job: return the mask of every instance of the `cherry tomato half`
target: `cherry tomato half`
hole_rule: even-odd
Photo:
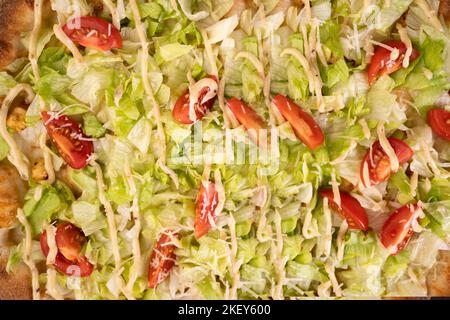
[[[381,241],[383,245],[386,249],[390,250],[391,254],[394,255],[401,251],[408,243],[410,238],[413,234],[412,224],[417,217],[416,214],[418,207],[417,205],[405,205],[391,213],[391,214],[385,222],[382,227],[380,235]]]
[[[62,115],[55,117],[51,116],[48,112],[42,112],[41,116],[48,133],[59,152],[61,156],[69,166],[75,169],[80,169],[87,166],[89,158],[94,151],[93,144],[83,132],[79,124],[74,120],[64,115]]]
[[[176,249],[175,245],[171,243],[171,239],[169,235],[163,233],[159,238],[151,254],[149,262],[148,283],[149,288],[155,288],[162,282],[166,279],[170,271],[175,264],[176,254],[175,256],[174,250]],[[172,235],[175,237],[178,235],[174,234]]]
[[[204,183],[202,181],[196,200],[196,214],[194,224],[194,234],[197,239],[203,236],[208,233],[211,228],[210,218],[211,219],[215,220],[215,210],[218,205],[218,192],[216,191],[215,184],[209,181]]]
[[[356,199],[346,192],[340,190],[340,198],[341,202],[340,207],[334,202],[334,194],[332,189],[324,189],[320,191],[320,196],[328,198],[330,207],[339,214],[342,218],[346,220],[348,224],[350,229],[361,230],[365,231],[368,230],[368,217],[365,210]]]
[[[441,109],[436,108],[429,111],[427,117],[428,123],[435,133],[444,139],[450,142],[450,112],[446,111],[447,110]]]
[[[273,102],[283,116],[291,125],[298,139],[299,139],[311,149],[317,149],[324,141],[324,136],[322,131],[311,115],[301,109],[302,108],[286,97],[278,94],[273,100]]]
[[[203,101],[205,97],[210,91],[210,87],[207,86],[200,88],[198,96],[197,102],[194,107],[195,114],[196,118],[193,122],[189,115],[189,110],[190,98],[189,91],[185,91],[187,92],[178,98],[172,111],[172,115],[175,121],[181,124],[191,124],[202,119],[211,109],[213,106],[217,96],[216,95],[212,98],[205,101]],[[217,79],[214,75],[209,77],[217,82]]]
[[[102,51],[106,51],[115,48],[122,48],[122,38],[120,32],[112,24],[101,18],[90,16],[83,16],[85,17],[74,18],[70,20],[63,26],[63,30],[65,33],[72,41],[85,47]]]
[[[86,257],[80,255],[82,247],[86,240],[82,230],[72,224],[64,222],[57,225],[55,236],[55,240],[58,251],[54,263],[55,268],[60,272],[70,276],[87,277],[93,272],[94,266],[90,263]],[[40,238],[40,243],[43,254],[47,257],[49,253],[50,249],[48,245],[46,232],[44,231]]]
[[[360,176],[364,186],[368,187],[388,180],[392,173],[389,157],[384,151],[379,141],[373,143],[371,150],[370,148],[366,154],[361,164],[360,171]],[[394,150],[400,165],[405,163],[410,160],[413,155],[413,151],[404,141],[394,138],[388,138],[388,140]],[[366,164],[368,169],[370,182],[365,181],[364,176],[364,168]]]
[[[373,55],[368,67],[368,79],[369,85],[372,85],[379,76],[386,75],[390,74],[398,70],[402,67],[403,60],[407,50],[406,46],[403,42],[394,40],[390,40],[385,42],[384,44],[390,47],[398,49],[399,53],[398,57],[395,60],[391,59],[391,51],[383,47],[379,46],[376,47]],[[410,61],[413,61],[418,58],[420,54],[414,47],[410,56]]]

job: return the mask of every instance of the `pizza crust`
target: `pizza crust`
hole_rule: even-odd
[[[16,59],[16,58],[27,55],[26,49],[22,44],[20,40],[22,32],[31,30],[33,25],[33,0],[0,0],[0,30],[2,30],[0,33],[0,70],[4,68]]]
[[[33,27],[34,0],[0,0],[0,71],[16,59],[28,55],[27,51],[21,40],[22,33],[31,31]],[[6,269],[10,248],[2,246],[0,241],[0,300],[9,299],[32,299],[31,276],[28,268],[22,263],[12,273],[7,273]],[[15,213],[20,203],[19,189],[18,185],[20,179],[16,170],[5,161],[0,164],[0,228],[10,227],[15,222]],[[441,251],[435,264],[428,274],[427,281],[428,292],[429,296],[450,296],[450,251]],[[226,16],[241,14],[244,9],[253,7],[253,2],[249,0],[240,0],[235,2]],[[450,20],[450,0],[440,0],[439,12],[448,24]],[[289,4],[299,5],[300,0],[281,0],[272,13],[282,10]],[[50,13],[49,1],[45,1],[44,17]]]

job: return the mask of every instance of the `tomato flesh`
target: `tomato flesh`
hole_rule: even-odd
[[[122,48],[122,38],[120,32],[112,24],[101,18],[89,16],[83,16],[85,17],[74,18],[70,20],[63,26],[63,30],[65,33],[72,41],[85,47],[102,51],[106,51],[115,48]]]
[[[390,74],[398,70],[402,67],[403,60],[407,50],[406,46],[402,41],[391,40],[384,43],[388,46],[399,50],[399,55],[395,60],[391,59],[391,51],[383,47],[379,46],[376,47],[373,55],[368,67],[368,77],[369,85],[372,85],[379,76]],[[413,61],[418,58],[420,54],[414,47],[410,56],[410,61]]]
[[[259,145],[259,139],[261,134],[265,134],[260,130],[264,130],[268,128],[268,126],[261,116],[258,115],[252,108],[242,101],[236,98],[232,98],[227,100],[227,105],[240,124],[244,126],[244,127],[248,132],[250,139]]]
[[[450,142],[450,112],[446,111],[447,110],[435,108],[428,112],[427,117],[428,123],[434,132],[442,138]]]
[[[81,169],[87,166],[90,157],[94,150],[92,141],[84,134],[79,124],[74,120],[64,115],[52,116],[47,112],[42,112],[41,116],[48,133],[61,156],[69,166],[75,169]]]
[[[384,151],[379,141],[376,141],[368,151],[363,159],[360,169],[360,176],[364,186],[368,187],[388,180],[392,173],[389,157]],[[394,150],[400,165],[405,163],[410,160],[413,155],[413,151],[404,141],[394,138],[387,138],[390,144]],[[364,168],[367,164],[370,182],[365,181],[364,176]]]
[[[391,214],[385,222],[382,227],[380,235],[381,241],[384,247],[390,250],[392,255],[394,255],[401,251],[408,244],[409,240],[413,234],[412,224],[416,218],[417,205],[405,205],[391,213]]]
[[[322,145],[324,141],[324,136],[322,130],[313,118],[313,117],[306,112],[302,110],[302,108],[286,97],[282,95],[278,95],[273,99],[273,103],[275,104],[282,115],[291,125],[297,138],[301,140],[306,145],[311,149],[315,149]]]
[[[200,90],[197,103],[194,105],[195,117],[196,115],[195,121],[192,121],[189,115],[189,103],[190,105],[189,91],[186,91],[183,95],[178,98],[172,111],[172,116],[175,121],[181,124],[192,124],[197,121],[201,120],[212,108],[217,96],[202,103],[201,102],[204,98],[209,92],[210,88],[209,87],[205,87]],[[214,75],[209,77],[217,82],[217,79]]]
[[[342,191],[339,192],[341,201],[340,208],[334,200],[334,194],[332,189],[324,189],[320,191],[320,195],[327,198],[329,200],[329,204],[332,209],[339,214],[342,218],[346,220],[348,224],[350,229],[368,231],[368,218],[367,214],[365,210],[356,199],[346,192]]]
[[[60,272],[70,276],[85,277],[89,276],[93,272],[94,267],[85,256],[80,255],[82,247],[86,240],[82,230],[72,224],[65,222],[62,223],[58,224],[55,234],[55,240],[58,251],[55,258],[54,267]],[[40,238],[40,243],[43,254],[47,257],[50,250],[47,240],[47,235],[44,230]]]
[[[218,205],[218,192],[216,191],[215,184],[209,181],[207,182],[202,182],[196,199],[196,214],[194,224],[194,234],[197,239],[203,236],[208,233],[211,227],[210,219],[215,220],[215,210]]]
[[[148,280],[148,284],[149,288],[155,288],[162,282],[166,279],[170,271],[175,264],[176,254],[175,256],[174,250],[176,249],[175,245],[171,243],[171,239],[169,235],[163,233],[158,240],[154,248],[150,257],[149,265]],[[175,237],[178,235],[174,234],[172,235]]]

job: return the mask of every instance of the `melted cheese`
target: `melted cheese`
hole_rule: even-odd
[[[117,9],[113,2],[110,0],[102,0],[102,1],[111,13],[113,24],[119,31],[120,29],[120,17]]]
[[[386,137],[385,132],[384,123],[380,122],[377,127],[377,132],[379,141],[382,148],[388,157],[390,162],[391,169],[394,173],[395,172],[397,171],[399,167],[399,163],[398,158],[394,150]]]
[[[29,58],[32,67],[33,73],[37,81],[39,78],[39,70],[37,62],[37,42],[41,25],[42,17],[42,12],[43,0],[34,0],[34,21],[29,44]]]
[[[115,218],[115,214],[112,207],[110,202],[107,200],[105,192],[105,187],[102,170],[99,164],[95,160],[94,156],[90,163],[90,165],[95,169],[99,198],[99,199],[105,210],[107,219],[108,227],[111,239],[111,247],[114,259],[116,277],[116,281],[119,288],[129,300],[135,299],[134,298],[127,288],[124,286],[123,281],[120,275],[121,261],[120,251],[118,243],[117,228]]]
[[[133,264],[130,270],[129,280],[127,284],[127,290],[132,293],[133,289],[133,286],[140,274],[140,267],[142,263],[141,251],[139,238],[141,230],[141,224],[139,202],[139,196],[133,176],[131,170],[128,160],[125,160],[124,170],[130,190],[130,194],[133,195],[133,198],[131,210],[132,212],[134,225],[132,243],[133,260]]]
[[[208,77],[200,80],[195,83],[189,87],[189,118],[192,122],[196,122],[197,118],[195,110],[195,106],[198,102],[201,93],[203,88],[209,88],[207,93],[199,103],[202,104],[209,100],[213,99],[217,94],[218,89],[218,85],[216,81]]]
[[[334,168],[333,171],[331,173],[331,179],[330,183],[332,187],[333,195],[333,200],[340,208],[341,204],[341,199],[339,189],[339,184],[336,180],[336,174]]]
[[[301,64],[306,75],[308,79],[310,92],[314,92],[315,89],[314,84],[315,83],[314,76],[311,70],[309,63],[307,59],[299,50],[292,48],[288,48],[284,50],[283,50],[281,54],[279,55],[282,57],[286,55],[291,55]]]
[[[231,243],[230,242],[231,250],[229,259],[230,261],[230,267],[232,278],[232,285],[229,290],[228,297],[231,300],[237,300],[237,293],[238,285],[240,281],[240,276],[239,269],[243,261],[237,262],[236,259],[238,249],[236,233],[235,228],[235,220],[232,214],[230,214],[228,219],[228,223],[230,235]]]
[[[67,36],[59,25],[54,25],[53,30],[54,32],[56,37],[70,50],[75,60],[76,61],[80,63],[83,62],[83,57],[80,52],[76,46],[68,36]]]
[[[31,257],[32,247],[32,238],[31,227],[27,219],[24,214],[22,209],[17,209],[17,217],[19,221],[23,226],[25,230],[25,244],[24,248],[23,257],[24,262],[30,270],[31,275],[32,289],[33,300],[40,300],[39,274],[35,264]]]
[[[41,150],[43,151],[45,168],[48,178],[44,181],[52,185],[55,180],[55,171],[54,171],[52,155],[49,149],[46,144],[47,138],[47,134],[45,131],[41,133],[39,141],[39,145]]]
[[[363,118],[361,118],[358,122],[361,126],[365,139],[369,139],[371,135],[371,133],[367,123],[365,119]]]
[[[201,30],[201,33],[203,40],[205,48],[206,58],[207,58],[211,68],[211,74],[217,77],[218,79],[218,70],[217,66],[213,53],[211,45],[208,39],[208,36],[205,30]]]
[[[331,212],[328,205],[328,200],[327,198],[323,198],[323,209],[325,220],[325,233],[323,236],[324,245],[323,246],[323,250],[322,254],[326,257],[330,256],[331,251],[332,239],[332,225]]]
[[[274,221],[275,227],[276,241],[273,242],[272,245],[276,245],[274,247],[273,261],[277,275],[277,280],[274,288],[273,297],[271,298],[282,300],[283,298],[283,285],[285,282],[286,275],[285,268],[285,264],[287,260],[287,257],[283,257],[282,253],[283,249],[283,237],[281,225],[281,217],[278,211],[279,210],[275,210]]]
[[[338,261],[342,261],[344,256],[345,248],[345,236],[348,229],[348,224],[346,220],[344,219],[343,219],[339,229],[337,240],[337,259]]]
[[[45,227],[47,238],[47,243],[49,247],[49,252],[46,261],[47,265],[53,265],[55,261],[56,256],[58,252],[58,249],[56,244],[55,237],[56,228],[51,225],[49,225]]]
[[[47,270],[47,282],[46,287],[48,292],[50,296],[56,300],[64,300],[64,298],[61,294],[58,289],[57,282],[57,273],[54,267],[53,266],[49,266]]]
[[[9,108],[11,104],[14,100],[21,92],[25,92],[27,94],[27,98],[30,102],[34,96],[32,89],[29,85],[25,84],[17,84],[14,88],[10,89],[2,104],[0,112],[0,134],[5,141],[8,145],[10,149],[9,153],[8,158],[12,164],[16,167],[20,175],[23,180],[28,180],[29,176],[29,160],[19,148],[16,142],[11,136],[8,131],[6,125],[6,121],[8,114]]]
[[[334,266],[332,262],[327,262],[325,265],[325,269],[329,276],[333,289],[333,291],[337,297],[341,297],[342,296],[342,292],[339,284],[336,278],[335,274],[335,270]]]
[[[245,51],[241,51],[235,56],[235,60],[237,60],[243,58],[247,59],[256,69],[260,77],[261,77],[264,81],[265,77],[264,67],[262,63],[256,56],[249,52]]]
[[[179,181],[175,172],[166,166],[166,145],[164,129],[160,117],[160,108],[155,98],[148,76],[148,58],[149,60],[148,44],[145,30],[142,25],[139,11],[136,0],[131,0],[129,2],[136,25],[136,29],[140,40],[141,48],[141,76],[145,92],[148,96],[153,107],[153,113],[157,126],[157,130],[159,138],[159,142],[162,150],[162,154],[160,158],[157,162],[163,171],[170,176],[178,190],[179,186]]]
[[[408,67],[410,62],[410,58],[413,51],[412,43],[408,35],[406,28],[405,28],[399,23],[397,23],[397,29],[400,36],[401,41],[404,43],[407,49],[404,56],[402,64],[404,68]]]

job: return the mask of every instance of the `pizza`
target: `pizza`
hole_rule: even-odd
[[[153,0],[0,0],[0,299],[330,299],[380,298],[387,299],[450,296],[449,244],[450,240],[450,0],[433,0],[252,0]]]

